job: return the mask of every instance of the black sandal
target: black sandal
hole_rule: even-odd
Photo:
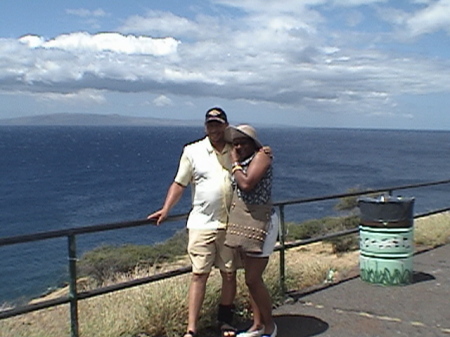
[[[232,322],[235,308],[234,305],[221,305],[220,303],[219,307],[217,319],[218,320],[221,333],[221,337],[235,337],[237,334],[237,329],[232,326]]]
[[[236,337],[237,333],[237,329],[230,325],[226,323],[224,323],[220,328],[221,332],[221,336],[224,337]]]

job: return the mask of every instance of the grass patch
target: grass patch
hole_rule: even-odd
[[[95,284],[99,285],[113,278],[118,274],[127,274],[137,269],[145,269],[155,266],[174,261],[179,257],[185,255],[187,244],[187,234],[185,229],[177,232],[174,236],[162,243],[150,246],[148,245],[131,245],[131,244],[119,246],[107,245],[99,247],[88,252],[83,255],[77,265],[79,277],[89,277]]]
[[[448,212],[437,214],[422,218],[416,219],[414,223],[414,240],[416,244],[421,245],[436,247],[440,245],[446,244],[450,243],[450,213]]]

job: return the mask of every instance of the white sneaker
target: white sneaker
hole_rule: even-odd
[[[277,335],[277,326],[278,325],[274,324],[274,329],[272,333],[270,334],[263,334],[260,336],[265,337],[276,337]]]
[[[252,331],[246,331],[238,333],[236,337],[259,337],[263,334],[264,330],[264,326],[263,325],[260,329]]]

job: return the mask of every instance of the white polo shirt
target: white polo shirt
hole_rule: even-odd
[[[183,186],[191,184],[192,200],[192,209],[188,217],[187,224],[187,228],[196,229],[222,229],[226,227],[229,207],[231,202],[232,192],[230,170],[231,172],[231,159],[230,155],[231,147],[228,143],[220,154],[212,146],[207,136],[203,139],[185,146],[180,161],[178,171],[174,180],[177,183]]]

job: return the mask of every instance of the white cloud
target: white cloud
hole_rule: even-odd
[[[31,48],[37,48],[41,46],[45,43],[45,39],[42,37],[34,35],[27,35],[20,38],[20,39],[18,40],[27,45]]]
[[[122,26],[117,29],[123,33],[146,34],[153,36],[158,36],[162,37],[171,36],[179,37],[192,36],[203,36],[211,31],[211,29],[205,30],[205,27],[199,23],[195,22],[183,17],[177,16],[170,12],[154,11],[149,11],[143,16],[137,15],[127,18]]]
[[[91,11],[93,10],[90,10],[81,8],[79,9],[66,9],[66,13],[68,14],[77,16],[85,18],[88,17],[102,17],[107,16],[107,14],[104,10],[100,9],[101,8]]]
[[[95,10],[92,10],[81,8],[78,9],[66,9],[65,12],[69,15],[75,16],[81,19],[80,23],[81,23],[83,27],[89,27],[94,30],[98,31],[102,27],[101,23],[105,18],[111,15],[103,10],[104,9],[99,8]]]
[[[417,5],[408,11],[403,8],[394,8],[390,7],[378,8],[379,16],[380,18],[397,26],[397,36],[401,39],[409,39],[419,37],[426,34],[431,34],[440,31],[444,31],[450,36],[450,0],[443,0],[433,1],[427,0],[419,1],[413,1]]]
[[[35,94],[37,100],[44,101],[49,101],[61,103],[66,104],[93,104],[102,104],[106,103],[106,99],[101,91],[95,90],[85,89],[87,90],[81,90],[77,92],[65,93],[66,94],[58,93],[51,93],[53,92]]]
[[[410,31],[413,36],[436,32],[436,31],[443,30],[450,34],[450,0],[441,0],[436,2],[432,3],[427,7],[417,12],[412,16],[406,20],[406,25]]]
[[[357,6],[370,5],[383,3],[387,3],[390,1],[388,0],[332,0],[331,3],[336,6],[351,7]]]
[[[166,96],[165,95],[161,95],[159,96],[153,100],[154,105],[158,106],[159,107],[168,106],[173,104],[172,100]]]
[[[116,33],[101,33],[93,35],[83,32],[61,35],[53,39],[47,41],[42,38],[34,36],[24,36],[19,40],[32,48],[54,48],[69,51],[90,51],[94,52],[105,51],[110,51],[118,53],[133,54],[147,54],[159,56],[177,53],[176,52],[179,42],[172,38],[155,39],[150,37],[142,36],[136,36],[130,35],[126,36]]]

